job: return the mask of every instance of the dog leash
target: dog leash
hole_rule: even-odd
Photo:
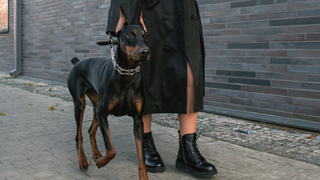
[[[116,40],[113,40],[113,39],[110,33],[108,34],[109,36],[109,41],[104,41],[98,42],[96,43],[100,46],[103,46],[110,45],[110,48],[114,47],[113,46],[113,45],[117,45],[120,43]]]

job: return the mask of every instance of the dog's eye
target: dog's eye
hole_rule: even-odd
[[[130,33],[130,34],[127,35],[128,40],[129,39],[133,39],[134,37],[134,35]]]
[[[143,36],[144,39],[148,38],[148,34],[146,32]]]

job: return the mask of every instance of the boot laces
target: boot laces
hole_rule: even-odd
[[[195,137],[192,143],[190,143],[186,144],[190,147],[186,149],[189,149],[189,154],[192,156],[194,161],[198,163],[203,162],[204,159],[205,161],[204,157],[203,157],[198,149],[199,147],[197,143],[196,142],[198,138],[199,140],[200,136],[201,135],[197,135],[196,139]]]
[[[146,151],[150,152],[150,154],[157,154],[158,153],[154,144],[154,143],[151,138],[150,139],[146,139],[144,143],[144,147]]]

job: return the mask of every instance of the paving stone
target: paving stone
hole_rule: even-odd
[[[40,179],[51,180],[69,180],[76,179],[66,174],[60,174],[58,175],[44,178],[40,178]]]
[[[56,173],[49,169],[49,170],[40,171],[40,172],[34,174],[35,177],[38,178],[47,178],[57,175],[57,173]]]
[[[36,180],[36,178],[26,173],[22,174],[19,174],[21,175],[6,178],[6,180],[23,180],[21,179],[26,180]]]

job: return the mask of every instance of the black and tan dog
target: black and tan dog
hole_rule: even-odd
[[[105,166],[108,162],[114,158],[116,153],[111,140],[108,122],[107,118],[110,113],[116,116],[128,115],[134,118],[134,133],[139,163],[139,175],[140,179],[148,179],[146,166],[144,157],[143,144],[142,103],[143,105],[143,92],[141,80],[141,74],[139,70],[140,61],[149,60],[149,50],[146,45],[147,39],[147,31],[142,19],[142,12],[140,15],[139,21],[141,25],[127,25],[126,18],[122,10],[120,8],[120,16],[116,31],[119,43],[116,55],[111,58],[91,58],[79,61],[76,57],[71,60],[75,65],[70,72],[67,83],[70,92],[73,98],[75,110],[75,118],[77,126],[76,144],[78,155],[78,163],[81,171],[86,171],[88,168],[88,162],[83,147],[82,127],[84,110],[86,106],[85,95],[87,95],[92,102],[93,106],[93,120],[89,131],[93,157],[96,163],[99,168]],[[97,129],[100,126],[105,145],[107,155],[103,156],[98,150],[95,137]],[[103,42],[98,44],[104,44]]]

